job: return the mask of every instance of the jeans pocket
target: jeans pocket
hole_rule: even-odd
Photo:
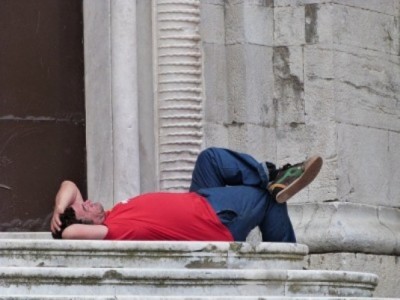
[[[227,225],[235,221],[238,216],[238,215],[235,211],[231,210],[222,210],[217,213],[217,215],[222,223],[225,225]]]

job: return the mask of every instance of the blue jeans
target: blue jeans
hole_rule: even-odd
[[[252,229],[259,225],[263,241],[278,242],[296,242],[295,234],[288,213],[286,203],[279,204],[272,198],[266,188],[269,180],[267,168],[249,155],[220,148],[209,148],[200,153],[194,168],[190,190],[204,196],[213,208],[223,224],[230,230],[235,241],[245,241],[247,236]]]

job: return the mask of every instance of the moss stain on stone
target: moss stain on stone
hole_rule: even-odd
[[[318,12],[319,8],[318,4],[307,4],[309,5],[305,5],[305,35],[306,43],[309,44],[314,44],[318,42],[319,41],[317,25],[318,17]]]
[[[234,252],[238,252],[241,251],[242,247],[243,249],[243,244],[241,243],[230,243],[229,250]]]
[[[212,258],[208,257],[206,258],[201,260],[193,261],[185,265],[185,268],[192,269],[213,269],[226,268],[226,262],[222,261],[214,261]]]

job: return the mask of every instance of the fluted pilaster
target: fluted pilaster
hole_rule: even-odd
[[[160,188],[166,190],[183,190],[189,187],[193,165],[202,145],[203,129],[202,123],[203,119],[202,60],[199,29],[200,21],[200,2],[196,0],[155,0],[155,25],[156,33],[155,37],[156,79],[156,108],[158,116],[158,131],[159,175]]]

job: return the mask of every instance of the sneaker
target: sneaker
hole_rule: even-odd
[[[277,174],[275,179],[268,186],[268,190],[278,203],[284,203],[290,198],[301,190],[309,184],[315,179],[319,172],[322,166],[323,162],[322,158],[318,156],[313,156],[305,161],[297,164],[293,165],[288,164],[277,170]]]

